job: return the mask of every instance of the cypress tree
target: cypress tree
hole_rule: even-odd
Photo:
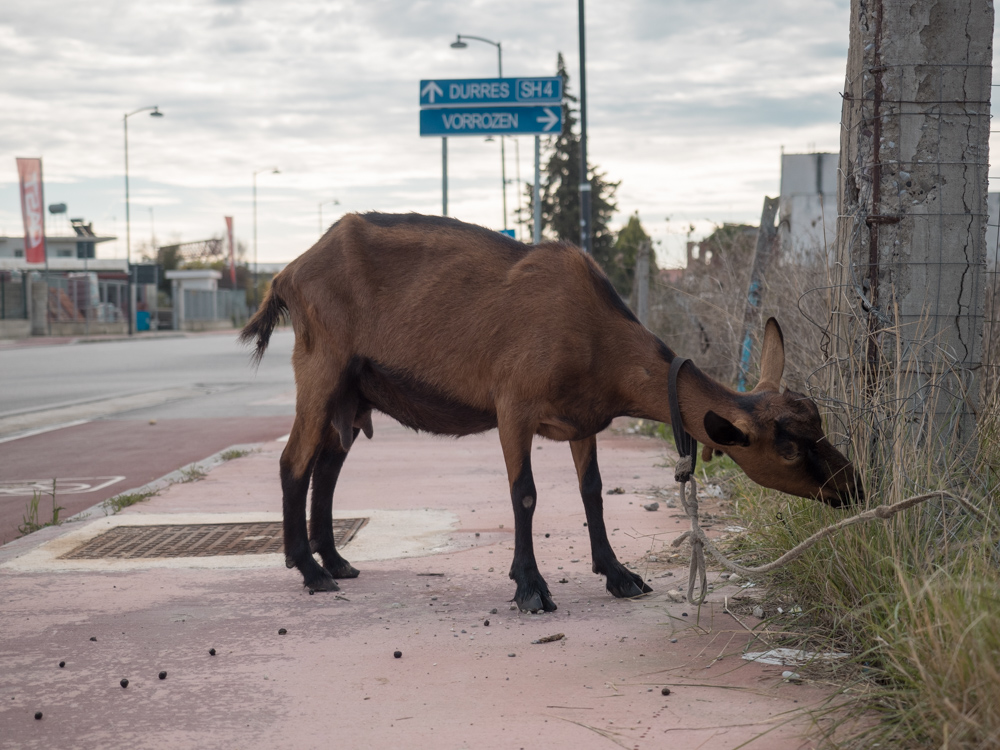
[[[541,191],[542,237],[551,240],[555,239],[580,244],[580,134],[574,130],[578,120],[571,105],[578,100],[569,91],[569,77],[563,56],[560,52],[557,58],[557,74],[563,80],[563,130],[561,134],[543,139],[543,149],[549,153],[543,169]],[[598,171],[594,165],[587,165],[592,189],[593,256],[607,271],[613,264],[615,236],[608,226],[612,215],[617,209],[615,194],[620,182],[608,182],[605,174]],[[526,185],[528,197],[528,226],[533,229],[533,184]]]

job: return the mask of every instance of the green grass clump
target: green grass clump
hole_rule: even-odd
[[[158,493],[152,491],[129,493],[114,496],[105,500],[101,505],[106,515],[112,515],[116,514],[125,508],[147,500]]]
[[[792,597],[803,606],[808,619],[842,649],[854,654],[850,694],[860,696],[846,715],[841,705],[834,724],[840,747],[1000,748],[1000,507],[997,490],[996,446],[987,434],[1000,417],[1000,399],[980,412],[979,454],[971,458],[959,450],[941,451],[939,442],[905,439],[910,425],[902,425],[897,435],[881,433],[886,440],[875,451],[859,429],[852,452],[867,459],[855,462],[863,475],[868,497],[862,507],[841,510],[757,487],[743,476],[732,481],[733,508],[749,531],[740,542],[741,552],[758,557],[757,563],[772,560],[811,534],[849,514],[936,490],[944,490],[966,497],[979,512],[970,512],[949,498],[933,499],[886,520],[845,528],[767,578],[772,594]]]
[[[223,452],[220,457],[224,461],[230,461],[250,454],[251,450],[231,449]]]
[[[178,481],[181,483],[187,483],[199,481],[205,478],[208,474],[204,470],[196,466],[191,466],[180,471],[182,478]]]

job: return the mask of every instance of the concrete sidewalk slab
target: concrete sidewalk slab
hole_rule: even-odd
[[[100,562],[100,571],[62,564],[55,553],[115,523],[137,524],[190,519],[279,518],[280,498],[277,464],[283,445],[276,442],[216,467],[201,481],[177,484],[109,519],[98,516],[21,540],[0,557],[0,747],[397,748],[765,748],[775,750],[815,746],[800,737],[811,725],[802,710],[826,700],[829,688],[783,682],[780,668],[740,660],[750,634],[722,610],[723,595],[737,590],[718,588],[700,610],[665,595],[686,573],[648,560],[684,528],[684,519],[668,507],[652,513],[641,509],[653,487],[675,488],[662,441],[608,433],[598,439],[605,489],[622,487],[624,494],[605,497],[605,516],[618,557],[651,580],[655,593],[637,600],[615,600],[591,571],[589,543],[568,445],[537,440],[532,464],[539,495],[534,527],[536,554],[559,610],[533,616],[510,610],[513,521],[497,433],[454,440],[417,435],[386,419],[376,419],[374,440],[357,442],[345,466],[334,501],[338,515],[373,519],[342,552],[363,571],[358,579],[341,581],[341,592],[308,595],[297,572],[285,569],[279,554],[252,561],[216,557],[208,568],[189,558],[149,564]],[[561,641],[532,643],[557,633]]]

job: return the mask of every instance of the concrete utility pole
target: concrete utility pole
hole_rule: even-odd
[[[943,448],[956,436],[967,449],[973,445],[982,351],[993,18],[991,0],[957,0],[947,3],[888,0],[852,0],[849,53],[842,116],[837,257],[834,273],[837,286],[830,332],[846,390],[864,410],[881,394],[902,385],[896,396],[909,402],[909,410],[900,417],[916,432],[905,437],[938,440]],[[876,431],[888,429],[897,405],[870,420]]]

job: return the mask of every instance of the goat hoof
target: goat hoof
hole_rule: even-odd
[[[324,566],[328,573],[335,579],[344,579],[357,578],[361,574],[359,570],[353,567],[350,563],[345,560],[341,559],[339,563],[335,566],[325,565]]]
[[[304,586],[313,591],[339,591],[339,586],[333,578],[324,571],[323,574],[312,579],[304,581]]]
[[[537,590],[529,593],[521,594],[516,595],[513,601],[518,607],[520,611],[533,613],[540,612],[549,612],[557,610],[557,606],[547,593]]]
[[[623,569],[624,574],[614,579],[610,576],[608,578],[607,588],[610,593],[617,598],[630,598],[639,596],[652,592],[652,588],[646,584],[640,576]]]

